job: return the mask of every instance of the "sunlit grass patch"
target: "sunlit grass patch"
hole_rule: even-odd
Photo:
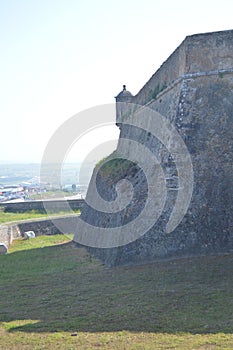
[[[232,296],[233,284],[232,272],[233,262],[233,254],[164,261],[138,266],[125,266],[109,269],[87,253],[85,249],[77,248],[72,241],[72,235],[40,236],[27,241],[21,240],[14,242],[10,249],[10,253],[0,257],[0,345],[0,349],[99,349],[128,350],[183,349],[216,350],[233,348],[233,300]]]
[[[52,246],[54,245],[66,243],[72,241],[73,237],[73,234],[56,234],[58,235],[38,236],[36,237],[28,240],[20,239],[15,240],[9,248],[9,253],[11,253],[23,250],[35,249]]]

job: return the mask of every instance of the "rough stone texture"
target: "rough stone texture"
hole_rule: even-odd
[[[233,249],[233,156],[233,131],[232,127],[233,113],[233,30],[227,31],[194,35],[186,38],[183,42],[139,92],[136,96],[127,95],[127,100],[118,96],[116,101],[125,103],[117,105],[117,124],[121,129],[120,140],[124,138],[134,139],[152,149],[160,161],[166,175],[173,174],[175,179],[177,174],[175,166],[170,155],[164,148],[160,142],[146,132],[141,131],[134,127],[122,124],[135,109],[128,102],[149,107],[161,114],[174,125],[185,143],[191,156],[194,173],[194,188],[191,202],[187,212],[179,226],[172,233],[166,233],[165,226],[175,200],[177,183],[173,182],[167,182],[167,199],[164,211],[154,227],[139,239],[122,247],[107,249],[87,248],[109,266],[128,263],[137,263],[160,258],[204,254],[229,251]],[[103,227],[112,227],[121,225],[135,218],[138,213],[144,206],[147,189],[145,175],[133,164],[129,165],[121,174],[117,169],[110,174],[102,168],[97,179],[97,187],[102,196],[108,200],[114,199],[115,193],[114,186],[122,178],[128,179],[134,186],[134,197],[131,204],[119,213],[115,215],[102,214],[84,205],[81,218],[92,225]]]
[[[9,234],[8,227],[4,225],[0,225],[0,244],[2,244],[7,247],[9,246],[10,242],[10,238]]]
[[[3,243],[7,248],[7,250],[10,244],[11,244],[13,240],[18,238],[21,237],[21,233],[17,225],[0,225],[0,243]]]
[[[46,235],[50,235],[66,233],[74,233],[77,227],[77,215],[73,215],[71,216],[62,217],[58,218],[54,218],[51,220],[36,220],[28,222],[29,221],[25,221],[17,224],[22,236],[24,232],[29,231],[34,231],[36,236]]]
[[[74,210],[81,209],[84,202],[84,200],[82,199],[68,199],[66,200],[56,200],[36,201],[38,200],[33,201],[17,202],[0,203],[0,208],[3,208],[4,212],[23,212],[27,211],[34,210],[38,211],[42,213],[45,213],[46,211],[44,207],[44,203],[46,203],[46,209],[50,209],[51,211],[52,212],[67,211],[67,205],[69,206],[71,210]]]
[[[7,246],[3,243],[0,243],[0,254],[6,254],[8,250]]]

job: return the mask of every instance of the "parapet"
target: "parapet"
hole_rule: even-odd
[[[144,105],[158,96],[158,94],[179,80],[191,77],[197,75],[202,75],[220,72],[233,71],[233,30],[228,30],[226,31],[222,31],[198,34],[187,36],[177,49],[173,52],[142,88],[135,96],[131,96],[127,101],[121,101],[121,92],[116,98],[116,102],[131,102],[140,105]]]

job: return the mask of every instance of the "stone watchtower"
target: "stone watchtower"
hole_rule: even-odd
[[[121,120],[121,119],[126,113],[128,109],[128,104],[133,101],[133,96],[130,92],[126,90],[126,85],[123,85],[123,90],[115,97],[116,101],[116,125],[120,127],[120,123],[117,122]],[[118,103],[119,102],[121,103]]]
[[[112,265],[145,261],[162,258],[225,252],[233,249],[233,130],[232,126],[233,116],[233,30],[228,31],[207,33],[188,36],[134,97],[125,87],[116,98],[116,123],[120,128],[120,135],[117,152],[119,151],[122,140],[127,139],[133,140],[149,149],[159,161],[163,171],[167,193],[164,209],[159,218],[149,230],[139,238],[128,244],[113,248],[87,248],[94,254],[104,261],[108,265]],[[100,171],[97,180],[97,186],[106,198],[114,198],[114,181],[118,182],[121,178],[125,178],[132,183],[134,191],[132,202],[122,211],[113,215],[105,214],[101,215],[89,207],[84,208],[82,216],[85,221],[105,227],[112,227],[120,222],[122,227],[134,219],[144,209],[147,186],[145,174],[135,164],[127,166],[123,164],[120,173],[118,163],[110,168]],[[193,186],[189,205],[180,222],[172,232],[165,229],[179,195],[180,190],[189,191],[190,187],[185,178],[181,178],[172,148],[166,147],[166,141],[169,145],[169,137],[163,144],[163,133],[159,139],[147,129],[143,130],[137,127],[133,127],[128,121],[139,117],[143,118],[148,108],[163,117],[186,146],[193,168]],[[154,123],[160,128],[158,121],[155,116]]]

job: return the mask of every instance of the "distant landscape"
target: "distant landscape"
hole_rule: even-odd
[[[0,163],[0,200],[2,201],[6,200],[27,199],[37,199],[36,194],[41,194],[46,192],[50,191],[63,191],[79,195],[85,198],[86,191],[94,167],[94,163],[88,163],[84,164],[76,163],[67,163],[63,165],[60,181],[60,185],[54,188],[49,180],[45,183],[41,183],[40,178],[41,165],[39,163],[17,164]],[[80,174],[80,170],[82,166],[81,177]]]

